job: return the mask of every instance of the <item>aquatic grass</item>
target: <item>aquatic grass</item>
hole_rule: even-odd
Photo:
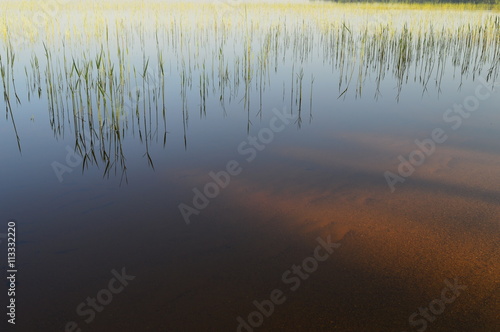
[[[7,60],[7,64],[3,63],[1,53],[0,56],[0,75],[2,79],[3,94],[6,107],[6,116],[7,120],[10,117],[13,128],[16,138],[18,149],[21,153],[21,142],[15,121],[10,99],[10,93],[8,75],[9,71],[8,66],[8,58]]]
[[[97,4],[91,13],[79,2],[68,4],[64,14],[46,30],[38,31],[38,39],[28,38],[30,49],[13,47],[8,41],[24,31],[30,31],[30,25],[24,20],[7,19],[8,14],[20,8],[21,13],[33,11],[34,1],[24,1],[19,4],[8,2],[2,5],[4,16],[0,16],[0,39],[4,47],[0,56],[0,68],[7,112],[12,120],[17,106],[25,97],[18,93],[15,83],[25,79],[28,102],[34,96],[46,98],[50,124],[57,138],[64,135],[64,122],[72,122],[76,141],[75,149],[84,155],[84,167],[102,163],[104,173],[107,177],[116,167],[126,169],[122,139],[129,130],[145,144],[145,161],[154,168],[150,148],[151,141],[161,137],[159,128],[163,127],[162,142],[166,144],[168,126],[167,111],[181,113],[184,146],[187,150],[190,112],[198,103],[200,118],[206,118],[209,113],[239,108],[246,113],[246,131],[251,132],[253,114],[263,118],[268,97],[276,86],[282,88],[282,99],[290,101],[290,112],[298,112],[298,126],[302,125],[304,102],[309,96],[309,121],[313,113],[313,85],[317,74],[312,67],[317,64],[331,70],[331,79],[326,82],[333,98],[358,98],[365,94],[367,80],[375,82],[374,98],[383,96],[382,81],[393,80],[396,88],[393,97],[399,99],[404,88],[410,82],[419,83],[423,94],[440,90],[447,69],[454,70],[458,82],[484,75],[491,82],[498,78],[500,53],[500,17],[497,9],[471,5],[349,4],[320,3],[300,4],[248,4],[238,9],[240,15],[221,17],[215,5],[179,3],[169,4],[152,2],[146,6],[137,1],[124,4],[113,1]],[[29,66],[18,61],[28,51]]]

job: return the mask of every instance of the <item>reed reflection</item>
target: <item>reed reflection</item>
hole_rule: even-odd
[[[93,17],[72,13],[27,49],[16,49],[11,42],[23,23],[11,24],[3,40],[0,63],[6,113],[11,120],[20,151],[21,142],[14,115],[22,100],[29,104],[32,98],[46,100],[50,124],[56,138],[63,137],[66,129],[73,133],[75,150],[83,159],[83,169],[102,163],[105,177],[113,170],[125,175],[127,170],[123,142],[125,136],[137,137],[143,145],[144,155],[150,167],[155,168],[150,151],[151,143],[166,146],[168,117],[181,114],[184,148],[188,148],[189,121],[193,105],[197,103],[200,118],[221,108],[224,117],[228,110],[242,108],[246,113],[246,132],[250,131],[252,118],[277,105],[265,105],[282,86],[283,104],[288,95],[291,112],[298,112],[296,125],[300,129],[308,98],[309,123],[313,118],[313,98],[320,98],[323,102],[329,98],[366,98],[363,91],[372,89],[375,100],[381,98],[383,81],[396,86],[395,98],[399,101],[404,87],[410,82],[419,84],[422,96],[431,89],[440,93],[444,75],[453,75],[458,87],[464,82],[483,74],[489,82],[497,80],[500,57],[500,18],[494,14],[482,16],[472,14],[462,23],[436,27],[431,20],[413,21],[365,22],[352,13],[341,20],[339,14],[330,17],[292,10],[271,20],[255,6],[246,7],[244,18],[236,22],[226,17],[219,19],[217,9],[209,4],[199,8],[175,6],[167,14],[143,9],[130,20],[119,15],[108,17],[97,15]],[[337,87],[337,92],[331,96],[313,96],[314,79],[323,79]],[[67,33],[76,30],[73,21],[82,23],[82,33]],[[16,80],[25,80],[25,87],[16,89]],[[15,62],[18,52],[25,60]],[[144,20],[150,14],[154,20]]]

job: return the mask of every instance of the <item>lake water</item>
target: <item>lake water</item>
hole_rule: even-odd
[[[493,11],[410,10],[401,6],[383,10],[374,5],[194,5],[132,4],[119,8],[109,3],[90,8],[55,6],[55,15],[35,20],[39,7],[25,8],[15,14],[2,17],[0,28],[9,27],[0,42],[3,96],[0,106],[7,114],[0,124],[1,233],[7,233],[8,220],[16,219],[16,331],[326,331],[500,331],[500,111],[500,15]],[[3,236],[0,247],[5,258],[8,244]],[[2,257],[1,268],[7,271],[7,260]]]

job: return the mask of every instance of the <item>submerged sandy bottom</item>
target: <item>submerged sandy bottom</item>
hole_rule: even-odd
[[[62,15],[60,27],[41,34],[31,52],[11,60],[23,104],[15,112],[23,153],[17,151],[17,142],[9,119],[1,125],[9,131],[1,142],[3,219],[18,218],[17,331],[130,332],[236,331],[309,331],[370,332],[400,331],[500,332],[500,141],[499,95],[484,96],[486,85],[478,80],[479,74],[496,76],[495,27],[490,11],[464,11],[460,15],[443,7],[443,11],[407,12],[403,7],[383,14],[371,6],[272,6],[277,16],[252,5],[244,18],[237,14],[214,20],[212,6],[190,6],[199,21],[195,25],[181,8],[166,11],[162,5],[143,9],[129,22],[128,15],[107,16],[117,6],[109,4],[98,13]],[[62,183],[54,176],[53,161],[67,163],[80,117],[71,118],[76,90],[80,94],[79,112],[86,115],[85,101],[100,104],[105,92],[118,88],[116,99],[138,92],[135,111],[124,117],[121,131],[116,126],[102,128],[99,140],[120,149],[114,151],[116,161],[107,176],[107,164],[72,166]],[[211,181],[207,173],[223,169],[230,159],[242,161],[243,171],[186,226],[177,204],[192,202],[193,190]],[[384,172],[398,172],[398,154],[407,157],[416,148],[414,140],[428,138],[433,128],[442,127],[450,137],[402,183],[397,183],[393,193],[386,182]],[[270,127],[275,108],[285,103],[296,117],[275,135],[253,163],[245,163],[237,145],[264,127]],[[112,271],[124,269],[134,279],[89,321],[77,311],[80,305],[109,286]],[[60,42],[59,33],[79,32],[66,45],[53,44],[54,72],[28,61],[32,54],[44,54],[46,35]],[[445,114],[455,103],[464,102],[483,85],[477,112],[462,116],[463,123],[455,130]],[[301,279],[290,271],[311,261],[319,247],[318,238],[339,243],[323,260]],[[93,68],[94,55],[108,64],[95,70],[92,90],[72,70],[86,63]],[[406,42],[420,38],[432,40],[432,53],[424,54]],[[261,315],[255,303],[267,303],[279,289],[281,302]],[[123,62],[111,56],[115,42],[131,59]],[[21,33],[28,21],[3,22]],[[63,102],[56,124],[50,104]],[[120,184],[120,171],[127,166],[130,183]],[[26,101],[22,86],[32,87],[33,102]],[[156,65],[161,65],[162,85],[145,78],[160,76]],[[458,61],[441,78],[446,60]],[[361,33],[366,25],[366,36],[347,40],[348,35]],[[161,115],[160,100],[167,100],[166,115]],[[403,28],[404,20],[411,20],[415,30]],[[126,80],[125,91],[111,83]],[[470,21],[455,38],[456,27]],[[44,89],[35,103],[36,86]],[[121,108],[108,103],[109,113]],[[427,33],[427,23],[434,23],[432,32]],[[96,39],[81,31],[94,31]],[[117,155],[123,144],[123,160]],[[388,24],[387,37],[381,24]],[[130,67],[123,78],[121,70]]]
[[[180,222],[174,199],[162,197],[154,187],[134,204],[143,208],[128,211],[127,218],[138,222],[100,228],[99,235],[82,235],[95,246],[71,255],[73,259],[86,261],[89,255],[93,257],[93,268],[119,262],[138,278],[102,313],[85,330],[98,331],[237,331],[239,316],[246,318],[256,309],[252,301],[268,300],[273,289],[280,289],[287,299],[254,331],[415,331],[423,326],[421,315],[414,319],[421,322],[413,327],[409,323],[410,315],[434,302],[440,299],[447,280],[464,286],[459,295],[427,324],[427,331],[497,331],[500,327],[500,232],[499,179],[492,175],[500,160],[494,153],[443,148],[392,194],[388,188],[382,174],[390,165],[375,162],[369,151],[358,146],[358,153],[338,159],[336,151],[277,147],[273,161],[255,165],[237,178],[188,226]],[[82,289],[71,288],[63,295],[58,295],[58,305],[46,310],[35,325],[44,331],[66,322],[62,317],[78,319],[73,308],[86,298],[81,294],[93,295],[109,277],[109,272],[102,268],[99,276],[82,278],[82,271],[60,266],[64,273],[46,286],[61,287],[58,280],[81,279]],[[318,237],[338,242],[340,246],[294,291],[282,279],[283,273],[313,254]],[[168,183],[186,188],[204,183],[206,171],[183,169],[166,176],[158,188]],[[391,152],[408,151],[409,146],[398,144]],[[113,215],[112,210],[95,214],[107,219]],[[56,264],[55,256],[47,256],[46,260]],[[163,215],[159,218],[159,206],[164,206]],[[107,252],[100,258],[98,252]]]

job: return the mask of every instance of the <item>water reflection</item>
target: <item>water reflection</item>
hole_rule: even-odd
[[[264,110],[263,101],[276,94],[277,87],[282,87],[282,104],[289,98],[290,111],[297,113],[297,127],[301,128],[304,111],[308,112],[308,122],[313,120],[313,91],[315,78],[337,87],[337,98],[360,98],[366,89],[371,89],[376,100],[389,90],[382,87],[385,81],[396,85],[395,99],[399,100],[404,86],[410,81],[420,83],[422,97],[431,89],[440,93],[444,74],[451,75],[461,86],[463,80],[473,80],[481,74],[489,81],[497,80],[500,55],[500,19],[491,14],[484,21],[436,30],[431,23],[408,24],[382,23],[375,26],[344,21],[318,22],[311,19],[299,25],[295,22],[268,21],[249,16],[246,21],[234,26],[224,21],[206,20],[195,28],[186,29],[184,18],[176,19],[170,17],[153,25],[137,27],[121,18],[104,20],[95,26],[97,34],[83,45],[73,36],[64,35],[59,42],[35,44],[24,62],[16,62],[16,51],[7,37],[0,60],[6,115],[11,119],[18,146],[21,151],[21,140],[15,122],[16,106],[21,105],[21,98],[29,103],[33,97],[47,101],[50,125],[56,138],[64,136],[66,130],[73,132],[75,152],[83,159],[82,167],[101,166],[106,177],[114,170],[126,178],[126,159],[123,146],[124,136],[136,136],[143,145],[144,157],[153,169],[154,163],[149,151],[151,143],[167,145],[167,113],[181,112],[184,146],[188,149],[188,130],[190,113],[197,103],[200,118],[206,117],[207,111],[216,112],[220,107],[225,117],[228,109],[242,108],[247,114],[247,133],[252,125],[252,113],[262,116]],[[16,80],[25,82],[25,86],[16,88]],[[25,76],[20,75],[23,65]]]
[[[21,151],[21,136],[16,127],[15,114],[23,99],[28,106],[33,97],[47,102],[50,125],[56,138],[64,136],[66,129],[73,133],[75,152],[83,158],[82,168],[102,165],[104,176],[117,171],[126,178],[126,158],[123,145],[124,136],[139,138],[149,166],[155,167],[149,150],[152,143],[167,145],[167,114],[181,114],[184,145],[187,150],[190,115],[196,106],[200,119],[212,112],[242,109],[246,112],[246,131],[250,131],[253,115],[261,116],[268,106],[263,104],[282,89],[282,104],[289,98],[290,110],[297,113],[296,127],[302,127],[303,112],[308,112],[308,122],[313,120],[313,91],[315,79],[338,88],[336,95],[320,97],[361,98],[367,89],[375,99],[390,94],[399,101],[404,87],[410,82],[419,83],[422,97],[431,90],[440,93],[444,75],[452,75],[459,89],[464,80],[473,80],[480,74],[489,82],[497,80],[500,55],[500,18],[492,14],[479,21],[473,14],[468,22],[438,29],[432,22],[386,22],[378,23],[318,18],[306,16],[299,23],[297,15],[281,16],[271,21],[262,19],[256,9],[246,12],[245,20],[236,24],[226,19],[219,21],[217,15],[198,17],[196,12],[174,11],[161,20],[138,26],[122,17],[94,18],[84,24],[83,35],[64,34],[65,29],[73,29],[70,19],[79,21],[83,18],[72,15],[50,34],[47,42],[35,42],[30,49],[14,49],[10,33],[4,38],[0,61],[5,106]],[[196,26],[188,26],[193,14],[198,20]],[[396,93],[391,92],[386,83],[395,85]],[[16,86],[16,82],[25,81],[25,86]]]
[[[160,331],[168,328],[176,331],[235,330],[236,317],[255,309],[250,301],[266,299],[284,271],[308,256],[317,235],[342,241],[342,251],[324,263],[261,327],[268,331],[308,331],[315,330],[372,331],[408,330],[408,315],[440,294],[444,278],[459,277],[470,289],[430,327],[437,330],[496,331],[498,325],[499,225],[500,175],[498,94],[492,93],[463,123],[460,130],[452,130],[442,116],[452,105],[474,94],[480,76],[491,83],[498,79],[499,46],[498,15],[493,12],[368,10],[364,6],[346,7],[270,5],[268,12],[250,4],[240,15],[224,16],[212,5],[174,5],[167,10],[158,3],[122,11],[109,2],[96,5],[113,11],[88,11],[78,2],[47,29],[40,30],[25,48],[14,41],[26,23],[10,21],[6,31],[0,16],[2,84],[8,120],[0,122],[5,134],[0,144],[2,176],[4,221],[13,216],[19,219],[23,270],[19,298],[23,308],[19,328],[28,331],[61,331],[70,318],[84,324],[74,307],[107,284],[110,270],[125,265],[138,281],[100,315],[91,327],[93,331]],[[392,195],[382,174],[398,168],[398,155],[406,156],[438,126],[451,136]],[[192,203],[193,190],[214,179],[208,174],[224,169],[230,160],[238,160],[244,170],[186,226],[178,207],[181,202]],[[295,119],[251,163],[238,153],[239,144],[269,123],[273,108],[286,109]],[[74,171],[61,185],[50,167],[54,160]],[[33,298],[47,299],[43,308]]]

